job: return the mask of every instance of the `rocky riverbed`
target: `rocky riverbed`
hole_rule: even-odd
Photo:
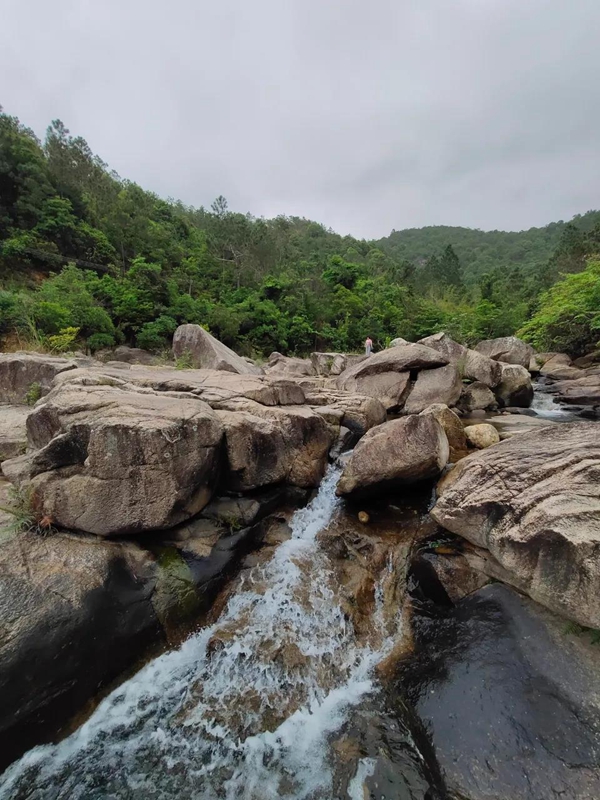
[[[7,770],[0,779],[1,798],[292,798],[524,800],[597,798],[600,794],[600,661],[595,629],[600,629],[600,429],[594,421],[600,376],[593,363],[575,365],[563,354],[537,354],[514,337],[483,342],[471,351],[441,333],[414,344],[401,341],[371,357],[319,352],[304,360],[275,353],[265,366],[248,363],[197,326],[184,326],[175,334],[174,353],[193,367],[181,370],[125,348],[99,359],[0,353],[0,507],[0,565],[0,751]]]

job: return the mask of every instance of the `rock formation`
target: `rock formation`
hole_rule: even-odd
[[[372,429],[363,437],[354,450],[343,472],[337,487],[337,495],[358,497],[377,494],[436,477],[441,473],[449,458],[449,443],[443,427],[433,414],[411,416],[387,422]]]
[[[433,517],[445,528],[479,546],[488,549],[501,568],[504,578],[533,599],[558,613],[589,627],[600,628],[600,605],[597,600],[600,576],[600,428],[596,423],[577,422],[547,427],[509,439],[460,461],[438,486],[439,498],[432,512]]]
[[[487,340],[481,342],[476,345],[475,350],[497,361],[512,364],[517,364],[528,369],[531,358],[534,354],[533,347],[514,336],[508,336],[495,339]]]
[[[173,351],[175,358],[188,357],[191,362],[191,366],[198,368],[220,370],[241,374],[261,374],[260,368],[254,366],[239,356],[206,331],[200,325],[186,324],[178,327],[174,334],[173,341]]]

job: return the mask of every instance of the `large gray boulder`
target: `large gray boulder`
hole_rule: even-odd
[[[0,547],[0,613],[2,634],[0,638],[0,770],[25,750],[52,736],[103,687],[133,665],[153,646],[165,644],[165,638],[151,599],[158,577],[158,568],[152,556],[132,543],[123,544],[58,533],[45,537],[30,533],[21,533],[10,541],[3,541]]]
[[[449,460],[449,442],[443,427],[433,414],[410,416],[387,422],[370,430],[360,441],[352,453],[337,486],[337,495],[358,497],[377,494],[437,477]]]
[[[433,404],[421,412],[421,415],[432,415],[442,426],[447,437],[450,449],[449,456],[449,460],[454,463],[468,454],[468,446],[464,426],[459,416],[444,404]]]
[[[496,396],[502,406],[509,407],[521,407],[526,408],[530,406],[533,400],[534,393],[529,371],[520,365],[514,364],[503,364],[502,369],[502,378],[499,385],[496,389]]]
[[[386,410],[380,401],[371,396],[355,394],[334,389],[307,389],[305,392],[306,404],[317,410],[327,407],[341,413],[340,424],[357,436],[361,436],[371,428],[384,422],[387,416]]]
[[[315,369],[311,360],[285,356],[278,352],[274,352],[270,355],[266,370],[266,374],[277,374],[290,377],[297,377],[312,376],[316,375]]]
[[[402,406],[408,390],[411,371],[434,368],[447,365],[448,361],[446,357],[432,349],[418,344],[408,344],[389,348],[367,358],[363,361],[345,370],[337,379],[337,388],[347,391],[377,397],[388,410]]]
[[[496,399],[490,388],[482,382],[477,381],[463,388],[460,399],[459,404],[460,409],[466,412],[471,412],[477,410],[491,410],[497,408],[497,404]]]
[[[0,405],[0,462],[23,454],[26,450],[27,442],[26,419],[31,409],[26,406],[20,406]]]
[[[173,351],[175,358],[189,356],[191,364],[194,368],[221,370],[241,374],[261,374],[261,369],[248,362],[218,340],[200,326],[192,324],[186,324],[178,327],[173,336]]]
[[[172,526],[198,513],[209,501],[217,479],[224,427],[210,406],[195,398],[179,398],[156,392],[143,392],[105,385],[83,386],[66,382],[54,389],[27,417],[28,444],[32,451],[29,456],[3,462],[3,473],[12,480],[33,490],[37,513],[62,527],[104,536],[138,533]]]
[[[344,370],[357,364],[366,359],[365,355],[338,353],[332,352],[313,352],[310,357],[316,375],[327,377],[340,375]]]
[[[419,340],[421,344],[436,350],[444,355],[450,363],[457,365],[462,378],[480,382],[491,388],[496,387],[501,379],[501,366],[498,362],[475,350],[467,348],[451,339],[446,333],[441,332]]]
[[[0,353],[0,403],[15,404],[21,404],[34,401],[41,396],[48,393],[54,379],[57,375],[66,371],[76,369],[77,364],[74,360],[52,356],[21,352],[19,353]]]
[[[431,513],[440,525],[478,546],[489,550],[509,582],[541,604],[585,626],[600,628],[600,604],[597,599],[600,581],[600,426],[594,423],[577,422],[544,427],[534,432],[514,437],[461,460],[438,485],[439,498]]]
[[[463,385],[457,368],[453,363],[445,366],[419,372],[417,379],[403,407],[403,412],[409,414],[418,414],[434,403],[438,403],[454,407],[461,395]]]
[[[334,431],[322,415],[305,406],[293,407],[265,407],[253,401],[239,399],[225,404],[216,412],[224,427],[226,454],[222,483],[229,491],[244,492],[279,483],[285,483],[305,488],[312,488],[318,486],[326,469],[328,453],[339,432],[339,421]]]
[[[474,349],[479,352],[497,361],[512,364],[517,364],[527,369],[529,368],[531,358],[534,354],[534,350],[532,346],[514,336],[508,336],[489,340],[485,340],[477,344]]]
[[[429,740],[444,779],[445,791],[430,796],[479,800],[595,800],[600,796],[600,763],[598,755],[600,724],[600,672],[598,668],[598,648],[588,636],[566,632],[565,621],[508,587],[496,583],[475,591],[442,614],[414,611],[414,658],[400,665],[399,710],[407,698]],[[454,565],[456,556],[448,559]]]

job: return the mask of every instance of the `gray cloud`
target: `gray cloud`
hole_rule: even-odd
[[[3,0],[0,33],[0,102],[41,135],[51,118],[59,117],[119,173],[164,196],[176,197],[192,205],[209,205],[216,195],[224,193],[233,209],[268,216],[284,213],[312,217],[343,233],[375,238],[393,229],[440,223],[486,228],[522,229],[600,207],[600,150],[596,137],[600,125],[599,50],[600,4],[595,0],[298,0],[170,0],[57,0]]]

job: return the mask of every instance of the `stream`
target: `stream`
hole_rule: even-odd
[[[60,743],[40,746],[28,752],[0,778],[0,798],[98,800],[160,800],[173,797],[206,800],[242,798],[249,800],[332,798],[333,762],[330,737],[346,723],[351,709],[378,691],[373,669],[390,652],[394,637],[387,634],[382,611],[382,587],[375,586],[374,613],[367,639],[360,642],[339,603],[329,557],[320,546],[316,535],[328,525],[338,510],[335,488],[341,470],[332,466],[311,503],[292,517],[292,537],[280,546],[267,564],[253,568],[236,590],[216,623],[192,635],[180,648],[156,658],[109,695],[81,727]],[[372,773],[374,760],[356,757],[345,795],[352,800],[363,800],[362,778]]]
[[[447,797],[427,735],[403,701],[404,684],[393,692],[379,677],[386,663],[396,663],[396,647],[405,633],[397,586],[407,584],[401,566],[407,564],[411,536],[427,517],[428,500],[402,503],[392,525],[381,524],[380,544],[363,556],[364,539],[377,541],[377,515],[388,513],[374,506],[368,536],[361,534],[334,492],[342,468],[331,466],[310,505],[296,512],[291,521],[291,538],[279,545],[268,561],[241,573],[217,621],[191,635],[181,646],[154,659],[104,699],[85,723],[64,740],[32,749],[0,776],[0,800],[297,800],[436,800]],[[434,642],[416,671],[416,680],[468,636],[453,632],[445,610],[437,623],[438,612],[421,614],[421,628],[435,630]],[[578,417],[553,402],[552,396],[537,387],[531,410],[540,418],[562,423]],[[353,572],[340,580],[340,565],[349,563],[344,555],[336,562],[335,548],[348,545],[357,562],[374,566],[372,583],[361,585]],[[444,687],[446,665],[441,667],[439,686]],[[455,702],[451,693],[443,707]]]

